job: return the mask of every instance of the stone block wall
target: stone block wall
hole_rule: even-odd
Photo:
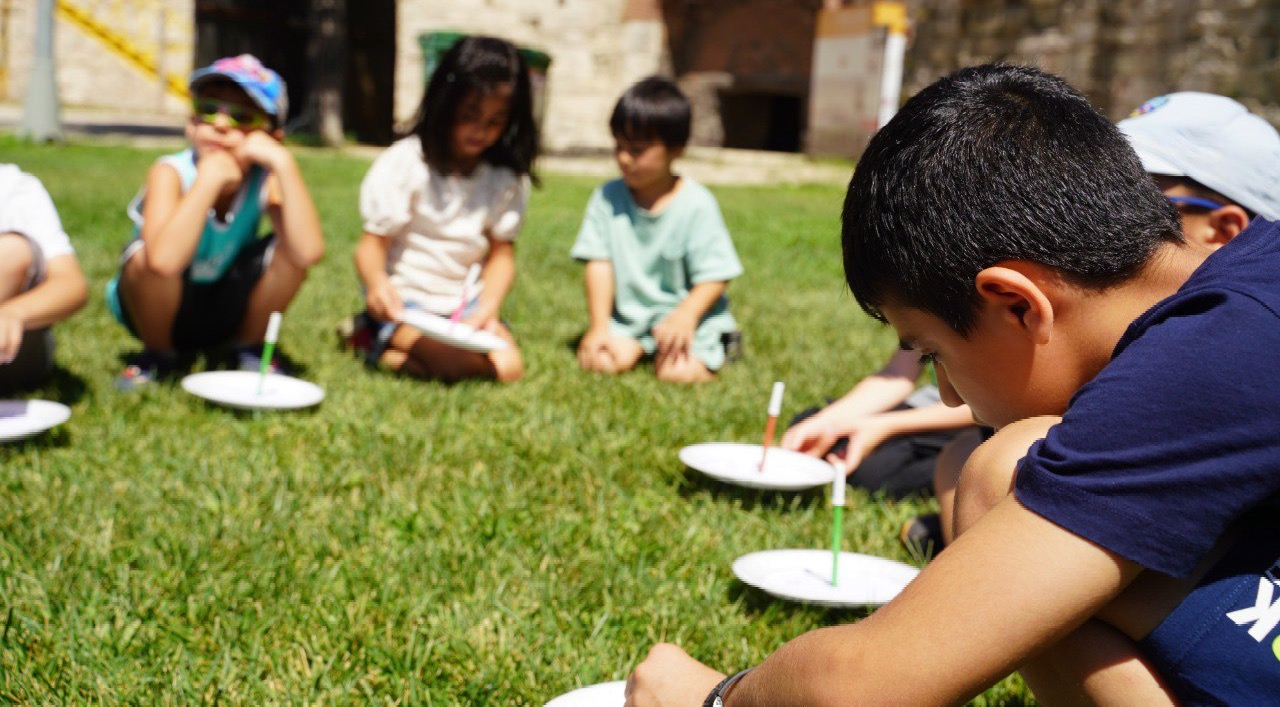
[[[1112,119],[1120,119],[1150,97],[1178,90],[1208,91],[1234,97],[1275,124],[1280,124],[1280,0],[1129,0],[1121,3],[1104,0],[908,0],[915,26],[914,42],[908,52],[905,96],[909,96],[939,76],[961,66],[991,60],[1030,63],[1062,75],[1079,88]]]
[[[544,146],[552,152],[602,148],[612,144],[607,121],[617,97],[634,81],[669,68],[665,30],[658,13],[644,11],[646,3],[624,0],[461,0],[445,3],[434,0],[403,0],[398,3],[395,115],[398,124],[412,120],[424,90],[424,62],[418,38],[424,32],[447,31],[494,35],[549,54],[552,58],[544,90],[547,107],[542,128]]]
[[[77,25],[56,14],[54,25],[54,47],[59,95],[62,106],[109,109],[113,112],[181,116],[190,111],[186,100],[166,92],[164,82],[154,74],[141,71]],[[133,46],[157,58],[161,72],[175,74],[185,79],[192,69],[193,0],[153,0],[136,3],[127,14],[99,12],[96,18],[130,41]],[[0,0],[0,20],[4,25],[0,30],[0,100],[21,104],[26,91],[33,55],[37,21],[37,0]],[[83,0],[76,5],[92,14],[102,3]]]

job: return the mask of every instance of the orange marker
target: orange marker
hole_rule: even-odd
[[[774,383],[767,411],[768,417],[763,443],[762,454],[758,472],[763,472],[768,450],[773,442],[777,418],[780,413],[785,384],[780,381]]]

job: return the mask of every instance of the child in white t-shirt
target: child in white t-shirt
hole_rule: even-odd
[[[52,371],[52,339],[48,328],[78,311],[86,301],[87,285],[71,244],[50,197],[39,180],[11,163],[0,166],[0,391],[29,387],[46,379]]]
[[[339,332],[346,344],[364,352],[367,362],[420,377],[450,381],[476,377],[512,382],[523,376],[523,362],[510,331],[498,316],[515,276],[514,241],[522,226],[537,143],[527,67],[514,46],[502,39],[468,36],[445,54],[426,90],[413,134],[395,143],[374,162],[361,185],[360,205],[364,229],[354,257],[365,292],[366,311],[343,325]],[[485,353],[471,352],[422,335],[419,330],[399,323],[408,308],[451,318],[504,339],[510,346]],[[469,283],[468,274],[477,266],[479,276]]]

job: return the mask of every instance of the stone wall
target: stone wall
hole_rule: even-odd
[[[190,110],[187,101],[167,92],[163,80],[132,65],[85,29],[57,13],[54,24],[54,48],[60,101],[64,106],[108,109],[120,113],[183,115]],[[75,4],[121,36],[134,48],[157,58],[161,74],[176,74],[183,82],[192,69],[193,17],[193,0],[147,0],[133,3],[130,7],[82,0]],[[26,92],[36,35],[36,0],[0,0],[0,23],[0,78],[0,100],[21,103]]]
[[[1120,3],[1103,0],[908,0],[915,23],[915,37],[909,52],[904,96],[909,96],[939,76],[964,65],[993,60],[1033,64],[1064,76],[1113,119],[1121,118],[1150,97],[1178,90],[1198,90],[1233,96],[1274,123],[1280,124],[1280,0],[1128,0]]]
[[[494,35],[549,54],[552,58],[545,87],[546,111],[542,130],[545,147],[552,151],[598,149],[611,145],[608,120],[614,101],[627,86],[640,78],[669,70],[664,27],[652,3],[629,0],[465,0],[443,3],[438,0],[403,0],[398,3],[395,117],[400,124],[413,119],[424,89],[424,62],[418,38],[423,32],[447,31]]]

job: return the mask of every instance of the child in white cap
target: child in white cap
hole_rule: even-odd
[[[1219,248],[1244,229],[1255,216],[1275,221],[1280,215],[1280,136],[1274,127],[1236,101],[1223,96],[1196,92],[1178,92],[1148,100],[1118,125],[1142,160],[1143,168],[1155,178],[1162,192],[1175,204],[1182,218],[1184,234],[1189,241],[1213,249]]]
[[[323,256],[323,238],[318,216],[295,159],[281,142],[287,109],[286,87],[280,77],[249,54],[221,59],[191,75],[193,110],[185,131],[191,146],[181,152],[160,158],[152,167],[145,186],[128,208],[135,225],[135,236],[122,253],[120,274],[107,285],[106,300],[115,317],[143,342],[144,350],[119,378],[116,386],[125,391],[175,372],[178,355],[231,344],[234,360],[241,369],[259,370],[258,353],[271,311],[285,311],[311,267]],[[270,218],[272,234],[259,236],[261,217]]]

